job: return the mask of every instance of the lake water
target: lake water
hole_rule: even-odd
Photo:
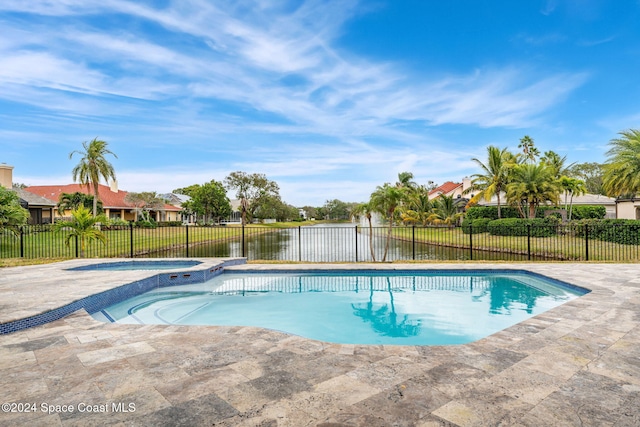
[[[245,253],[249,260],[269,260],[315,262],[368,262],[372,261],[369,245],[368,227],[359,227],[357,232],[354,224],[317,224],[319,225],[285,229],[271,229],[266,233],[254,228],[246,228],[247,236],[245,246]],[[403,260],[470,260],[469,249],[447,247],[402,241],[391,239],[386,261]],[[242,257],[242,245],[240,241],[228,241],[223,243],[195,245],[189,247],[189,257]],[[527,255],[497,253],[474,250],[473,260],[527,260]],[[377,261],[381,261],[386,241],[386,228],[374,228],[373,246]]]

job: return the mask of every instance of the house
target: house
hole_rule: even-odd
[[[621,198],[615,200],[615,208],[616,218],[623,219],[633,219],[635,220],[640,219],[640,198]]]
[[[129,203],[125,199],[128,192],[124,191],[118,189],[117,182],[113,181],[110,186],[100,184],[98,187],[99,198],[102,202],[105,215],[111,219],[121,219],[127,221],[135,221],[138,217],[138,212],[133,204]],[[51,200],[59,200],[60,195],[64,193],[71,194],[78,192],[91,195],[93,194],[93,188],[86,185],[76,184],[68,184],[64,185],[31,186],[24,189],[28,192],[45,198]],[[157,222],[166,221],[181,221],[181,208],[165,203],[162,207],[151,211],[153,217]],[[67,211],[63,215],[59,215],[57,211],[54,211],[54,217],[70,216]]]
[[[566,195],[567,204],[572,203],[573,207],[588,205],[596,206],[600,205],[606,208],[605,218],[621,218],[617,215],[618,207],[618,201],[613,198],[601,195],[593,194],[583,194],[585,195],[573,196],[572,202],[570,195]],[[488,202],[481,198],[478,202],[478,206],[497,206],[497,196],[495,194]],[[565,200],[565,195],[564,193],[560,195],[558,208],[564,208]],[[506,202],[506,195],[503,191],[500,198],[501,206],[509,206]],[[638,206],[640,209],[640,199],[638,199]]]
[[[14,167],[3,163],[0,166],[0,186],[10,189],[16,193],[19,198],[20,205],[29,211],[30,216],[28,222],[30,224],[42,224],[51,223],[54,217],[54,212],[57,202],[37,195],[13,186],[13,181],[12,172]]]

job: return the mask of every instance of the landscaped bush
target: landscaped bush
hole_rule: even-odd
[[[157,227],[157,223],[154,221],[150,221],[140,220],[134,223],[135,228],[136,227],[143,228],[155,228]]]
[[[606,214],[606,207],[599,205],[580,205],[572,207],[572,219],[576,220],[593,218],[598,219],[603,219]],[[467,209],[465,216],[466,219],[471,220],[482,218],[498,219],[498,213],[497,206],[474,206]],[[501,215],[502,219],[513,218],[521,218],[517,208],[509,206],[501,206]],[[545,218],[545,212],[549,210],[554,210],[563,209],[563,206],[539,206],[536,211],[536,218]]]
[[[172,227],[181,226],[183,225],[182,221],[161,221],[163,222],[159,222],[156,224],[160,227]]]
[[[588,232],[588,239],[596,239],[621,244],[640,245],[640,220],[610,219],[585,219],[571,222],[571,228],[575,236],[584,238]]]
[[[498,210],[497,206],[474,206],[467,209],[465,213],[465,218],[471,220],[482,218],[488,218],[493,220],[498,219]],[[520,216],[517,208],[512,207],[508,206],[501,206],[501,218],[517,218]]]
[[[548,217],[546,218],[535,218],[531,219],[513,218],[509,218],[491,221],[487,225],[487,230],[491,235],[508,236],[526,236],[530,234],[531,237],[549,237],[557,234],[559,221],[554,217]]]
[[[572,220],[591,219],[604,219],[606,214],[606,210],[605,206],[599,205],[582,205],[578,206],[572,206]]]
[[[487,226],[489,222],[494,221],[489,218],[479,218],[473,220],[465,219],[462,223],[462,230],[464,234],[478,234],[487,232]]]

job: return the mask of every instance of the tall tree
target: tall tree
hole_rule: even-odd
[[[561,191],[558,181],[554,177],[554,172],[552,168],[543,163],[536,164],[526,163],[514,166],[512,172],[512,180],[506,187],[507,200],[511,204],[518,207],[522,216],[531,218],[535,217],[536,208],[541,204],[549,201],[557,206],[559,199],[559,195]],[[523,206],[528,206],[528,215],[526,215]]]
[[[405,198],[405,193],[402,189],[388,183],[386,183],[382,186],[378,186],[374,192],[371,195],[370,203],[372,208],[383,215],[388,222],[388,229],[382,262],[386,261],[394,220],[395,211]]]
[[[427,225],[429,222],[429,218],[433,212],[433,206],[429,198],[429,188],[425,186],[417,186],[414,191],[407,195],[405,202],[401,208],[401,219],[406,224],[419,224],[423,226]]]
[[[487,159],[486,164],[476,158],[471,159],[482,169],[482,173],[472,175],[471,185],[464,193],[478,192],[470,201],[476,202],[482,198],[488,202],[495,194],[497,198],[498,218],[501,218],[501,194],[508,182],[510,169],[515,162],[515,156],[507,150],[507,148],[500,149],[494,146],[487,146]]]
[[[164,207],[165,201],[158,196],[156,192],[129,192],[125,197],[125,201],[133,205],[136,215],[136,221],[139,213],[143,221],[151,221],[150,213],[151,211],[160,209]]]
[[[3,186],[0,186],[0,234],[6,230],[15,235],[18,235],[20,226],[27,224],[29,217],[29,211],[21,206],[19,198],[15,192],[4,188]]]
[[[249,174],[245,172],[237,171],[229,174],[224,180],[224,184],[228,190],[236,190],[236,196],[240,201],[242,216],[242,225],[246,224],[248,215],[251,219],[254,213],[259,207],[262,201],[271,196],[275,196],[279,197],[279,188],[276,182],[267,179],[266,175],[257,173]]]
[[[192,198],[183,204],[183,208],[198,215],[202,216],[205,223],[213,220],[217,221],[230,215],[232,211],[229,199],[226,194],[226,190],[221,182],[212,179],[211,181],[202,185],[197,184],[187,187],[188,195]]]
[[[326,201],[323,207],[323,211],[328,219],[333,220],[347,219],[350,217],[349,206],[347,203],[337,199],[334,199]]]
[[[584,181],[586,188],[586,192],[592,194],[597,194],[606,195],[603,187],[604,165],[596,162],[586,162],[584,163],[577,163],[572,165],[569,169],[568,176],[578,178]]]
[[[558,182],[560,186],[564,192],[565,198],[565,210],[568,210],[568,219],[570,222],[572,215],[572,210],[573,200],[574,196],[582,195],[586,193],[586,187],[583,181],[577,178],[568,177],[564,175],[559,178]],[[569,195],[569,203],[567,207],[567,198]]]
[[[417,187],[417,183],[413,181],[414,175],[413,173],[409,172],[400,172],[398,175],[398,181],[396,182],[396,186],[400,188],[410,189],[414,189]]]
[[[607,153],[608,158],[604,165],[603,187],[607,195],[615,197],[624,196],[634,196],[640,193],[640,130],[631,129],[619,133],[620,137],[611,140],[609,144],[611,147]]]
[[[522,138],[521,137],[518,147],[522,149],[522,155],[524,162],[535,163],[537,158],[540,154],[538,149],[535,145],[534,140],[530,136],[526,135]]]
[[[89,142],[83,142],[84,151],[74,151],[69,154],[70,160],[76,152],[82,156],[79,162],[72,171],[74,182],[78,181],[83,185],[93,188],[93,193],[94,197],[93,204],[93,216],[97,217],[97,203],[99,199],[99,186],[101,178],[104,178],[107,182],[111,179],[115,180],[115,172],[113,167],[107,160],[105,156],[110,154],[117,158],[115,154],[107,149],[108,142],[95,138]]]
[[[567,156],[559,157],[561,156],[554,151],[550,150],[545,152],[543,156],[539,160],[549,166],[553,169],[555,178],[558,179],[563,176],[570,174],[570,169],[574,164],[565,165]]]

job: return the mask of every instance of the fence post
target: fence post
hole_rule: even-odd
[[[20,226],[20,256],[21,258],[24,257],[24,227],[22,226]]]
[[[130,244],[130,258],[133,258],[134,256],[134,252],[133,233],[133,222],[129,222],[129,228],[130,234],[129,232]]]
[[[242,257],[245,257],[245,225],[243,222],[242,227],[241,243]]]
[[[527,248],[528,260],[531,260],[531,248],[530,244],[531,234],[531,224],[529,223],[527,223]]]
[[[358,262],[358,227],[356,224],[355,229],[355,262]]]
[[[470,260],[473,260],[473,230],[471,222],[470,221],[469,225],[470,234],[469,232],[470,253]]]
[[[189,228],[188,224],[185,224],[185,231],[186,249],[186,256],[188,259],[189,255],[189,231],[188,233]]]
[[[300,262],[302,257],[301,256],[301,226],[298,226],[298,252],[299,256],[298,257]]]
[[[76,234],[75,239],[75,256],[77,259],[79,255],[78,246],[78,237]]]
[[[415,252],[415,225],[413,225],[412,228],[412,260],[416,261],[414,260],[416,259]]]
[[[585,229],[585,260],[588,261],[589,259],[589,243],[588,224],[586,224],[584,225]]]

